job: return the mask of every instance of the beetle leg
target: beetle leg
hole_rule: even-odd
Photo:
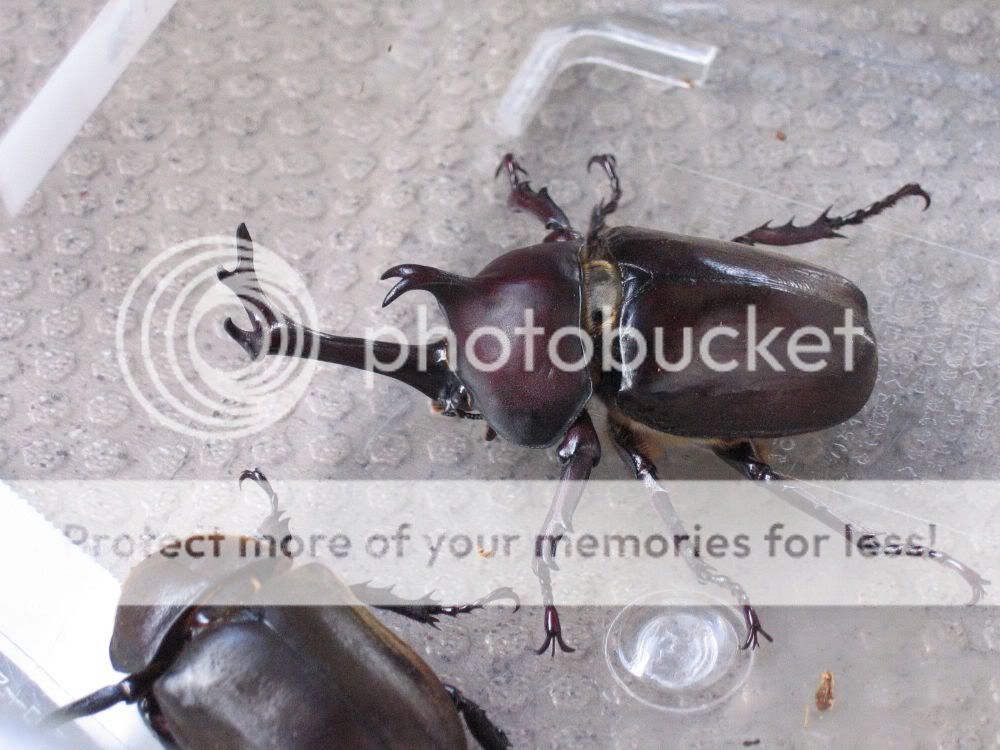
[[[477,704],[469,699],[456,687],[446,684],[445,688],[453,701],[457,710],[463,718],[471,733],[478,743],[486,750],[505,750],[511,746],[510,742],[505,733],[491,721],[484,710]]]
[[[931,205],[931,197],[919,184],[911,183],[904,186],[894,193],[861,209],[842,217],[828,216],[832,206],[828,208],[810,224],[796,227],[793,219],[783,226],[771,227],[769,221],[749,232],[733,239],[734,242],[750,245],[759,244],[779,246],[787,246],[803,244],[823,239],[845,237],[836,231],[844,226],[857,225],[893,206],[902,198],[912,196],[922,198],[925,202],[924,211]]]
[[[514,612],[520,610],[520,600],[516,593],[508,587],[498,588],[470,604],[444,606],[432,600],[429,594],[418,600],[406,600],[391,593],[392,586],[383,589],[375,588],[366,583],[351,585],[352,593],[361,601],[377,609],[393,612],[407,618],[436,628],[440,616],[457,617],[485,607],[492,602],[509,598],[514,604]]]
[[[545,639],[542,645],[536,650],[536,654],[541,655],[545,653],[551,645],[551,654],[553,658],[556,653],[556,645],[565,653],[571,653],[575,651],[575,648],[569,646],[564,640],[562,635],[561,624],[557,608],[554,605],[550,604],[545,606],[544,615]]]
[[[153,682],[163,671],[161,665],[155,664],[146,670],[130,675],[116,684],[102,688],[67,705],[53,711],[43,718],[41,725],[47,728],[54,728],[64,723],[98,713],[120,703],[134,703],[143,699],[147,694]]]
[[[566,214],[553,200],[545,187],[535,192],[526,179],[522,179],[520,175],[527,177],[527,172],[515,159],[512,153],[506,153],[496,171],[495,178],[506,170],[511,188],[507,204],[516,209],[526,210],[540,220],[550,232],[545,238],[544,242],[580,240],[580,235],[572,227]]]
[[[243,304],[251,325],[251,330],[240,329],[230,317],[225,322],[224,329],[254,360],[269,355],[296,356],[361,369],[370,369],[405,383],[436,401],[443,400],[461,385],[447,366],[447,342],[443,340],[423,346],[401,345],[390,342],[338,336],[315,331],[292,320],[275,309],[264,293],[254,265],[252,240],[244,223],[237,228],[237,266],[232,272],[220,266],[217,272],[218,279],[233,291]],[[382,368],[382,363],[401,363],[400,367]]]
[[[742,473],[748,479],[769,482],[793,482],[794,480],[776,471],[762,458],[763,453],[753,441],[744,440],[733,442],[718,442],[712,445],[712,449],[719,457]],[[947,553],[916,544],[882,544],[886,554],[894,556],[901,555],[925,558],[939,563],[959,573],[972,589],[972,597],[969,604],[975,606],[985,595],[985,585],[991,583],[978,573]],[[831,510],[792,484],[785,484],[780,495],[786,501],[844,536],[849,541],[856,537],[869,536],[878,537],[877,533],[864,530],[838,516]]]
[[[612,416],[610,424],[612,435],[623,459],[632,469],[636,478],[642,481],[650,492],[654,507],[671,532],[683,558],[700,583],[711,583],[728,589],[737,600],[742,608],[747,630],[741,649],[755,649],[759,646],[758,635],[772,642],[772,638],[763,628],[746,592],[738,582],[720,573],[697,554],[665,488],[659,484],[655,465],[642,450],[638,436],[628,426]]]
[[[267,478],[259,468],[242,470],[237,482],[241,488],[243,482],[248,479],[254,482],[267,494],[271,509],[270,514],[263,520],[258,528],[258,537],[269,537],[274,539],[283,540],[290,534],[290,524],[289,519],[285,518],[278,501],[278,496]]]
[[[599,204],[595,206],[592,212],[587,238],[588,242],[594,238],[599,230],[605,226],[605,218],[616,211],[622,193],[616,168],[617,164],[615,157],[611,154],[599,154],[591,157],[587,165],[588,173],[595,163],[600,165],[604,170],[610,181],[611,197],[607,202],[602,198]]]
[[[558,612],[554,606],[551,585],[551,570],[558,570],[554,557],[557,545],[564,534],[572,530],[572,519],[592,470],[600,460],[601,453],[600,442],[588,413],[583,411],[564,436],[557,452],[562,467],[558,489],[540,533],[536,539],[535,553],[532,562],[534,572],[539,579],[545,606],[544,617],[545,641],[536,653],[542,654],[551,646],[554,657],[556,645],[564,652],[575,651],[563,640]]]

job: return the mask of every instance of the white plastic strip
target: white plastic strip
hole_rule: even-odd
[[[20,211],[146,41],[174,4],[176,0],[110,0],[0,141],[0,196],[12,217]]]
[[[56,703],[64,704],[123,678],[109,664],[108,650],[120,588],[110,573],[69,541],[11,489],[0,482],[0,570],[4,571],[0,579],[0,650]],[[102,748],[157,748],[134,706],[122,705],[79,723]]]
[[[689,88],[702,84],[717,53],[715,46],[679,39],[656,28],[655,23],[628,18],[602,19],[580,21],[547,29],[538,35],[499,102],[496,121],[497,128],[504,137],[515,138],[522,133],[541,104],[557,76],[570,67],[580,64],[602,65],[661,82],[669,86]]]

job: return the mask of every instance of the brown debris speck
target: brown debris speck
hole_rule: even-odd
[[[820,685],[816,693],[816,706],[819,711],[825,711],[831,708],[834,702],[833,687],[833,676],[831,672],[823,672]]]

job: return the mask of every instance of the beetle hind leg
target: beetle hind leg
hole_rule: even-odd
[[[545,238],[544,242],[580,240],[580,235],[572,226],[564,211],[558,206],[545,187],[536,191],[532,189],[527,179],[527,172],[516,160],[512,153],[506,153],[496,171],[495,177],[499,177],[502,172],[506,171],[510,184],[510,192],[507,204],[513,208],[525,210],[540,220],[550,232]]]
[[[734,442],[718,441],[710,447],[721,458],[751,480],[780,483],[789,483],[795,480],[776,471],[766,460],[760,446],[749,440],[742,440]],[[917,544],[882,544],[880,548],[886,556],[903,556],[925,558],[939,563],[959,573],[971,588],[972,596],[969,605],[976,605],[985,595],[985,588],[990,582],[974,570],[947,553]],[[842,535],[849,541],[855,538],[868,537],[878,538],[878,534],[866,531],[840,517],[826,506],[791,484],[784,484],[781,498]]]
[[[471,733],[478,743],[486,750],[505,750],[511,747],[511,743],[504,732],[491,721],[485,711],[477,704],[465,696],[462,692],[452,685],[444,685],[454,703],[457,710],[463,718]]]
[[[757,649],[760,636],[773,643],[773,638],[763,629],[756,611],[750,602],[748,594],[738,582],[719,572],[700,557],[690,541],[690,537],[671,502],[667,491],[658,481],[656,466],[643,450],[640,439],[636,432],[619,419],[612,416],[609,422],[612,436],[623,459],[632,469],[635,476],[649,489],[654,507],[671,532],[674,542],[688,566],[700,583],[711,583],[728,589],[741,606],[747,630],[741,649]]]
[[[931,206],[931,197],[919,184],[912,183],[905,185],[894,193],[861,209],[856,210],[844,216],[829,216],[832,206],[828,208],[809,225],[794,226],[793,219],[783,226],[772,227],[769,221],[749,232],[734,238],[734,242],[749,245],[760,244],[778,246],[787,246],[803,244],[823,239],[845,237],[836,231],[846,226],[857,225],[893,206],[904,197],[920,197],[925,201],[924,210]]]

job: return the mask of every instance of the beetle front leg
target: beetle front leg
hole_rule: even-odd
[[[771,227],[769,221],[749,232],[733,239],[734,242],[750,245],[761,244],[776,246],[787,246],[803,244],[823,239],[834,238],[844,238],[836,230],[851,225],[857,225],[893,206],[904,197],[921,197],[925,202],[924,211],[931,205],[931,196],[918,184],[912,183],[904,186],[893,194],[842,217],[828,216],[832,206],[828,208],[810,224],[801,226],[794,226],[794,218],[783,226]]]
[[[605,218],[615,212],[622,195],[617,170],[617,163],[613,154],[600,154],[590,158],[587,165],[588,172],[595,163],[600,165],[604,170],[610,181],[611,193],[611,198],[607,202],[602,198],[600,202],[592,211],[587,238],[589,243],[605,225]]]
[[[536,192],[530,187],[530,183],[519,175],[527,176],[527,171],[519,164],[511,153],[507,153],[503,158],[495,173],[496,178],[506,170],[511,188],[507,203],[512,207],[525,210],[540,220],[550,232],[545,238],[543,242],[580,240],[580,235],[572,227],[566,214],[554,201],[545,187]]]
[[[588,413],[583,411],[567,432],[559,446],[557,453],[562,467],[558,489],[540,533],[536,539],[535,554],[532,561],[534,571],[539,580],[545,605],[544,616],[545,641],[535,652],[542,655],[550,646],[554,657],[557,645],[564,653],[575,651],[563,639],[559,614],[555,606],[551,586],[551,571],[558,569],[554,557],[557,544],[565,533],[572,531],[572,519],[592,470],[599,462],[601,454],[600,442]]]
[[[456,687],[446,684],[445,688],[455,704],[456,708],[464,720],[474,738],[486,750],[505,750],[511,747],[510,742],[505,733],[491,721],[484,710],[477,704],[468,698]]]
[[[623,459],[632,469],[636,478],[642,481],[651,492],[651,498],[655,508],[670,530],[676,543],[680,540],[679,547],[681,555],[700,583],[711,583],[728,589],[737,600],[741,606],[747,630],[741,649],[757,649],[760,635],[772,643],[772,638],[762,627],[756,611],[750,602],[748,595],[739,583],[721,573],[698,556],[665,488],[659,484],[655,465],[642,449],[640,441],[635,432],[620,420],[612,417],[610,425],[614,439]]]
[[[130,675],[116,684],[102,688],[67,705],[54,710],[42,719],[41,725],[46,728],[54,728],[64,723],[101,712],[120,703],[133,703],[143,700],[148,694],[153,682],[163,673],[163,667],[159,664],[154,664],[146,670]]]
[[[713,451],[727,463],[742,473],[746,478],[757,481],[790,483],[794,480],[778,472],[764,460],[763,453],[753,441],[744,440],[732,442],[717,442],[712,447]],[[957,572],[969,585],[972,591],[971,605],[977,604],[985,595],[985,585],[991,583],[978,573],[947,553],[915,544],[887,544],[881,546],[890,556],[902,555],[925,558],[939,563]],[[842,535],[850,542],[854,537],[869,536],[878,537],[877,533],[868,532],[845,520],[821,503],[791,484],[784,484],[780,494],[783,499]]]

